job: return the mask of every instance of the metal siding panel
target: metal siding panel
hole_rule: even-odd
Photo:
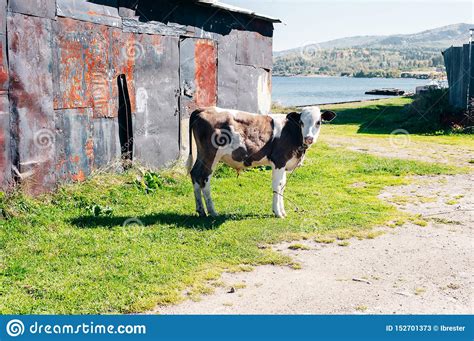
[[[4,95],[0,97],[0,145],[4,147],[0,151],[0,188],[7,188],[10,183],[12,179],[12,171],[10,143],[10,122],[9,107],[8,96]]]
[[[7,0],[0,0],[0,34],[6,34],[6,22],[7,4]]]
[[[178,108],[179,80],[179,53],[178,46],[179,42],[178,37],[151,35],[137,35],[137,42],[142,48],[143,54],[135,61],[135,75],[137,110],[134,125],[134,154],[139,162],[149,167],[161,167],[168,163],[177,159],[179,155],[179,112]]]
[[[63,181],[83,181],[91,172],[94,159],[94,144],[92,134],[92,110],[87,108],[81,108],[79,109],[70,109],[56,110],[56,167],[58,178]]]
[[[260,114],[269,114],[271,109],[271,92],[272,88],[271,81],[271,72],[265,69],[257,69],[261,72],[258,77],[257,92],[257,98],[258,108],[257,112]]]
[[[272,38],[262,35],[258,32],[246,31],[237,31],[237,45],[236,62],[237,64],[254,66],[270,69],[272,68]]]
[[[195,66],[196,68],[195,59],[195,39],[188,38],[180,41],[179,52],[180,64],[179,68],[180,86],[180,91],[181,95],[180,100],[180,104],[181,118],[188,118],[191,113],[195,108],[194,98],[196,91],[195,72],[196,74]]]
[[[453,60],[452,62],[454,74],[453,75],[454,77],[452,85],[453,95],[452,99],[454,106],[461,108],[463,107],[463,91],[462,86],[463,72],[462,57],[463,51],[462,47],[456,47],[453,51]]]
[[[218,41],[218,66],[217,77],[218,81],[217,100],[218,107],[233,109],[238,109],[237,96],[238,80],[241,76],[238,72],[238,68],[235,63],[236,53],[236,34],[234,30],[230,35],[222,36]]]
[[[5,94],[8,90],[9,84],[8,86],[9,79],[8,70],[6,48],[7,50],[6,40],[6,36],[2,34],[0,34],[0,94],[4,93],[5,91]]]
[[[236,92],[237,102],[238,100],[237,109],[242,110],[256,113],[258,110],[258,81],[260,74],[260,70],[250,66],[237,65],[239,72],[238,87]]]
[[[467,97],[463,93],[463,71],[463,47],[451,47],[445,51],[444,55],[445,63],[447,71],[449,88],[449,101],[452,106],[460,108],[463,107],[464,102],[463,97]]]
[[[236,94],[238,102],[237,106],[239,110],[243,110],[261,114],[267,114],[270,112],[271,104],[271,76],[269,71],[265,69],[248,66],[238,65],[239,73],[238,88]]]
[[[461,83],[462,91],[462,106],[463,108],[467,108],[467,104],[468,90],[470,80],[469,49],[469,45],[464,43],[463,47],[461,60],[462,58],[462,81],[461,79],[462,85]]]
[[[13,12],[29,15],[46,18],[54,19],[56,15],[56,0],[9,0],[8,6],[10,11]]]
[[[104,167],[117,160],[120,159],[120,143],[118,135],[118,124],[117,119],[103,118],[94,118],[93,123],[94,156],[94,168]]]
[[[51,20],[13,13],[9,13],[8,18],[9,61],[10,81],[10,105],[14,127],[13,127],[18,149],[19,172],[23,175],[22,183],[26,191],[34,194],[42,192],[52,188],[55,182],[54,165],[55,146],[54,141],[54,124],[52,76],[50,67],[52,63],[52,35]]]
[[[122,27],[122,22],[118,12],[118,0],[101,0],[101,5],[87,0],[57,0],[57,15],[59,16],[72,18],[95,23],[105,25],[116,27]]]

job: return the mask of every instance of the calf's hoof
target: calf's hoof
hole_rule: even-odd
[[[201,217],[206,217],[207,216],[205,212],[203,211],[197,211],[198,216]]]
[[[277,212],[273,212],[276,218],[280,218],[282,219],[286,217],[286,215],[281,214],[283,213]]]
[[[218,215],[218,213],[214,211],[209,211],[209,215],[213,217],[217,217]]]

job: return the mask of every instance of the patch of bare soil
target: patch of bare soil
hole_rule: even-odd
[[[394,229],[384,228],[385,234],[374,239],[364,240],[353,239],[346,243],[323,244],[312,241],[297,242],[306,246],[308,250],[288,248],[295,243],[285,243],[274,246],[277,250],[293,257],[302,267],[298,270],[287,267],[273,266],[261,266],[251,272],[228,274],[221,276],[225,286],[216,289],[215,294],[204,296],[200,302],[186,301],[176,306],[158,307],[154,313],[167,314],[347,314],[357,313],[378,314],[473,314],[473,276],[474,216],[473,175],[457,175],[456,176],[418,177],[409,186],[389,187],[380,196],[405,211],[421,215],[426,222],[426,226],[408,224]]]

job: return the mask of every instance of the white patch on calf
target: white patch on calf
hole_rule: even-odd
[[[282,130],[286,119],[286,115],[280,115],[282,114],[276,115],[278,114],[271,114],[273,115],[269,115],[273,120],[274,125],[273,130],[273,138],[279,138],[281,135]]]
[[[213,107],[214,110],[218,113],[229,113],[234,116],[238,114],[241,111],[232,109],[226,109],[217,107]]]

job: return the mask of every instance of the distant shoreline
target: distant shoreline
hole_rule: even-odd
[[[341,78],[356,78],[360,79],[364,78],[387,79],[412,79],[433,80],[437,80],[446,81],[447,77],[446,76],[438,78],[431,78],[409,77],[355,77],[351,75],[346,76],[334,75],[284,75],[275,74],[271,75],[274,77],[293,78],[336,78],[334,77]]]
[[[410,96],[402,95],[400,96],[394,96],[386,97],[371,99],[366,99],[347,101],[333,102],[325,103],[321,103],[306,105],[298,105],[292,106],[296,108],[301,108],[309,106],[320,106],[337,105],[342,104],[357,103],[361,103],[379,101],[388,99],[392,98],[403,97],[412,97]]]

